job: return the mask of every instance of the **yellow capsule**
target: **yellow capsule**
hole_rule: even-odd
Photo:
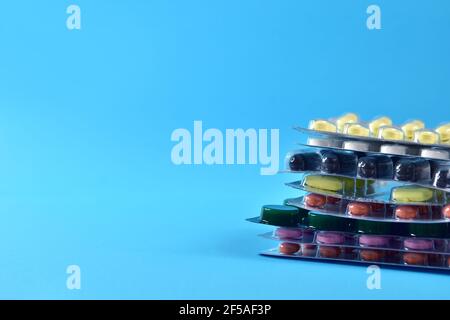
[[[392,190],[392,200],[400,202],[421,202],[430,201],[433,197],[433,190],[427,188],[419,187],[397,187]]]
[[[337,127],[339,132],[343,132],[346,123],[354,123],[358,122],[358,117],[356,114],[352,113],[348,113],[340,117],[336,120]]]
[[[310,129],[318,131],[331,132],[336,132],[336,125],[329,121],[325,120],[316,120],[312,121],[309,127]]]
[[[404,140],[404,133],[402,130],[392,127],[383,127],[379,129],[379,138],[389,140]]]
[[[342,178],[331,176],[310,175],[305,177],[303,182],[305,186],[306,186],[317,189],[337,192],[343,189],[343,182]]]
[[[406,139],[409,140],[413,140],[414,136],[414,132],[418,130],[426,128],[424,122],[423,122],[419,120],[415,120],[404,124],[402,127],[402,129],[405,134]]]
[[[435,144],[439,143],[439,135],[435,132],[428,130],[419,130],[421,131],[416,131],[415,134],[414,141],[419,143],[426,144]]]
[[[360,124],[356,123],[349,123],[351,124],[347,124],[344,128],[344,132],[342,133],[354,136],[359,136],[366,137],[370,135],[370,133],[369,129]]]
[[[437,128],[435,131],[439,134],[440,138],[440,142],[444,144],[450,144],[450,123],[448,123]]]
[[[381,117],[374,120],[369,124],[369,128],[373,136],[378,137],[379,129],[380,127],[385,126],[392,126],[392,121],[390,118],[386,117]]]

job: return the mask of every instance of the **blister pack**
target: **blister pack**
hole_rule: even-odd
[[[362,180],[373,180],[391,182],[395,182],[398,184],[413,184],[445,191],[450,192],[450,166],[447,162],[414,157],[408,157],[376,154],[368,152],[361,152],[334,150],[312,147],[306,149],[293,151],[287,154],[285,162],[287,169],[281,172],[296,173],[301,173],[318,174],[359,179]]]
[[[390,118],[385,116],[378,117],[371,121],[362,121],[355,113],[349,113],[335,119],[318,119],[310,121],[308,128],[296,127],[297,130],[311,134],[318,133],[323,135],[327,141],[351,139],[349,141],[353,140],[376,144],[395,144],[413,147],[418,149],[425,148],[434,147],[449,151],[450,143],[450,123],[443,124],[434,129],[426,129],[423,121],[417,120],[412,120],[407,122],[400,126],[396,126]]]
[[[264,205],[261,210],[260,216],[248,219],[250,222],[280,227],[299,228],[306,228],[318,230],[349,232],[372,235],[388,235],[406,237],[446,238],[450,236],[450,231],[449,222],[433,223],[417,223],[406,220],[401,222],[378,219],[360,219],[345,215],[334,215],[312,211],[294,206],[289,205],[294,199],[287,199],[284,205]]]
[[[404,252],[435,253],[450,254],[450,244],[448,239],[410,237],[403,237],[388,235],[372,235],[346,232],[324,231],[312,229],[308,227],[298,228],[290,228],[280,227],[271,232],[261,234],[260,236],[268,239],[291,243],[323,245],[338,245],[350,248],[364,249],[365,248],[385,250],[392,250]]]
[[[447,253],[443,254],[435,253],[411,252],[407,252],[389,249],[355,248],[346,246],[307,244],[305,243],[301,244],[290,242],[281,242],[277,247],[260,253],[266,256],[300,259],[308,259],[322,261],[331,261],[370,264],[384,265],[388,266],[408,268],[413,268],[429,270],[441,270],[450,271],[450,255]]]
[[[415,185],[401,186],[396,186],[378,181],[347,178],[326,175],[304,174],[301,178],[302,180],[287,183],[288,186],[311,193],[350,200],[365,202],[397,204],[434,205],[438,206],[447,204],[449,200],[449,196],[447,192],[431,188],[423,187]]]
[[[348,216],[356,219],[375,220],[390,221],[395,222],[405,221],[421,223],[427,223],[450,222],[450,205],[410,204],[395,204],[384,202],[356,201],[313,193],[308,193],[303,196],[296,198],[287,200],[286,204],[294,206],[319,213],[337,216]]]
[[[247,221],[279,227],[274,232],[264,233],[263,237],[279,242],[278,246],[262,253],[261,255],[299,259],[387,265],[398,267],[418,268],[424,270],[450,270],[450,123],[441,125],[434,129],[428,129],[422,121],[414,120],[397,127],[389,117],[379,117],[371,121],[363,121],[355,114],[349,113],[341,117],[330,119],[318,119],[311,121],[308,127],[294,127],[307,141],[298,143],[305,148],[290,152],[286,158],[286,172],[298,174],[298,180],[285,184],[301,191],[298,197],[285,200],[283,205],[264,205],[259,216]]]

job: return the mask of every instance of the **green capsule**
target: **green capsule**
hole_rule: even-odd
[[[260,219],[261,217],[261,223],[278,226],[293,227],[298,226],[302,222],[305,215],[305,210],[293,206],[279,205],[264,205],[261,210]]]

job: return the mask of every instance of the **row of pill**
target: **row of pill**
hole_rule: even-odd
[[[302,204],[304,208],[317,211],[318,209],[324,212],[346,215],[356,218],[360,218],[369,217],[379,219],[392,219],[404,221],[421,220],[439,220],[450,219],[450,205],[441,206],[413,205],[404,205],[366,202],[358,201],[352,201],[344,199],[312,193],[304,195]]]
[[[289,153],[286,157],[286,166],[290,172],[315,172],[332,175],[340,175],[365,179],[372,179],[391,180],[412,183],[417,183],[443,189],[450,188],[450,164],[440,161],[429,160],[421,158],[406,158],[394,156],[380,155],[372,155],[365,153],[357,153],[349,151],[339,151],[335,150],[311,148],[307,150],[301,150]]]
[[[401,237],[389,235],[369,235],[347,232],[325,231],[315,230],[307,227],[301,228],[290,228],[280,227],[269,233],[264,234],[261,236],[273,239],[290,242],[322,245],[344,245],[349,247],[358,248],[387,249],[391,249],[399,251],[406,251],[450,253],[450,242],[446,239],[423,238],[413,237]]]
[[[320,119],[311,121],[309,127],[312,130],[324,132],[339,133],[354,137],[369,137],[392,141],[409,141],[424,144],[437,144],[450,145],[450,123],[442,125],[433,130],[425,128],[424,122],[419,120],[410,121],[398,127],[394,125],[392,120],[388,117],[380,117],[368,122],[361,121],[357,115],[353,113],[349,113],[336,119],[324,120]]]
[[[394,155],[414,157],[421,157],[438,160],[450,160],[450,154],[449,145],[445,149],[441,147],[421,147],[418,145],[404,145],[392,143],[382,143],[375,141],[348,140],[336,138],[310,138],[306,141],[308,146],[321,147],[344,150],[363,152],[367,152]]]
[[[368,248],[360,249],[344,246],[336,246],[309,244],[301,244],[289,242],[283,242],[278,245],[277,251],[280,256],[293,256],[339,260],[358,261],[395,264],[398,265],[405,265],[431,267],[442,267],[446,268],[450,267],[450,256],[445,254],[418,252],[411,252],[391,250],[369,249]]]
[[[350,216],[326,214],[301,208],[297,205],[296,201],[302,202],[302,199],[285,199],[286,205],[265,205],[261,208],[261,212],[259,217],[248,219],[252,222],[280,227],[287,227],[295,229],[300,228],[306,228],[316,230],[340,232],[350,232],[355,234],[374,235],[389,235],[408,238],[410,237],[443,239],[450,238],[450,222],[430,223],[419,223],[413,220],[407,220],[400,222],[396,220],[390,220],[356,219]]]
[[[382,183],[372,180],[363,180],[356,178],[352,178],[324,175],[306,174],[298,181],[287,183],[288,186],[308,192],[320,194],[353,200],[360,200],[364,199],[368,202],[383,202],[395,204],[417,204],[444,205],[450,202],[446,191],[436,189],[431,187],[427,187],[412,185],[393,186],[390,184]]]

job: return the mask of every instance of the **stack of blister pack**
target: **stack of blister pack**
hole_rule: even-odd
[[[260,216],[248,221],[276,226],[275,230],[262,236],[277,242],[276,248],[265,251],[262,255],[300,259],[329,260],[419,268],[450,270],[450,148],[450,124],[443,125],[433,130],[427,129],[422,121],[415,120],[396,128],[388,117],[381,117],[369,122],[361,122],[356,114],[347,114],[339,118],[311,121],[309,128],[296,128],[307,142],[301,149],[289,153],[286,158],[286,173],[295,174],[297,180],[286,185],[301,190],[298,198],[286,199],[282,205],[263,205]]]

